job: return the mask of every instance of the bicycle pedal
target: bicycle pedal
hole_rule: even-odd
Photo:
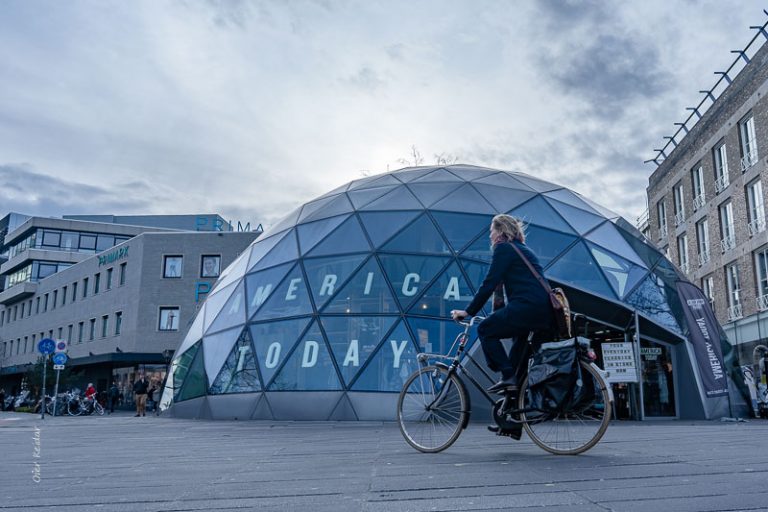
[[[509,437],[515,440],[520,440],[522,436],[522,429],[516,429],[512,430],[508,429],[498,429],[500,430],[495,434],[499,436]]]

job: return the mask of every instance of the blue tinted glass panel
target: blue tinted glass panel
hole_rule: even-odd
[[[221,310],[211,326],[205,332],[215,332],[230,328],[235,326],[244,324],[246,320],[246,309],[245,288],[244,281],[241,281],[224,306]]]
[[[572,284],[580,288],[594,292],[614,299],[615,294],[595,261],[589,253],[583,243],[579,242],[564,255],[554,262],[546,271],[546,277],[564,283]]]
[[[395,211],[391,212],[366,212],[360,213],[360,217],[374,247],[379,247],[412,220],[418,216],[420,212],[410,211]]]
[[[350,185],[348,191],[366,188],[377,187],[392,185],[399,185],[403,183],[390,174],[385,174],[380,176],[373,176],[357,180]]]
[[[424,214],[413,222],[382,247],[382,250],[390,252],[406,252],[440,254],[450,254],[450,248],[427,215]]]
[[[491,221],[493,217],[490,215],[473,215],[457,213],[439,212],[433,212],[432,216],[456,252],[460,252],[466,245],[481,233],[488,232]]]
[[[341,288],[352,273],[358,268],[365,258],[365,255],[352,255],[347,256],[313,259],[305,259],[303,263],[317,310],[322,308],[329,299]]]
[[[375,258],[371,258],[339,291],[324,310],[323,313],[399,313],[399,308],[387,285],[384,275]]]
[[[313,310],[310,300],[307,287],[301,270],[297,264],[293,269],[266,301],[253,318],[253,320],[263,320],[280,317],[296,316],[306,314],[311,314]]]
[[[590,213],[584,210],[560,202],[553,199],[546,200],[579,234],[585,234],[607,220],[604,217]]]
[[[340,216],[306,224],[300,225],[297,227],[300,246],[303,254],[305,254],[328,235],[332,231],[348,218],[348,216]]]
[[[462,165],[451,165],[448,169],[455,174],[467,181],[472,181],[500,172],[496,170],[476,166]]]
[[[582,209],[594,214],[600,215],[600,213],[585,202],[582,197],[570,190],[564,188],[544,193],[548,198],[552,198],[564,203],[568,204],[574,207]]]
[[[269,233],[265,232],[265,234],[272,233],[278,233],[282,230],[295,226],[296,223],[301,212],[302,207],[299,207],[278,221],[273,225],[269,227],[268,232]]]
[[[268,388],[271,391],[326,390],[334,390],[343,389],[335,368],[327,345],[317,323],[313,324],[297,346]]]
[[[490,247],[490,242],[487,230],[484,230],[474,241],[461,252],[461,256],[490,262],[492,258],[492,253]]]
[[[594,210],[600,214],[608,219],[614,219],[619,217],[618,214],[596,203],[585,197],[580,196],[581,199],[586,203]]]
[[[299,223],[304,223],[351,212],[354,208],[345,194],[339,194],[339,195],[322,199],[306,204],[299,219]]]
[[[490,214],[498,213],[494,207],[487,201],[483,197],[472,185],[465,183],[464,185],[441,200],[435,203],[431,208],[435,210],[451,211],[455,211],[467,213]]]
[[[631,261],[640,266],[644,266],[645,264],[625,240],[613,223],[607,222],[587,235],[586,239],[604,248],[610,248],[611,251]]]
[[[448,194],[457,189],[461,186],[461,182],[441,183],[421,183],[417,182],[408,185],[408,187],[421,202],[427,208],[439,200],[445,198]]]
[[[460,325],[451,321],[444,321],[419,318],[409,318],[408,321],[415,340],[420,352],[443,354],[447,355],[458,335],[463,332],[464,328]],[[470,342],[467,347],[471,346],[476,336],[474,328],[471,334]],[[456,347],[454,347],[451,355],[455,354]]]
[[[653,268],[663,257],[662,253],[657,249],[653,247],[643,239],[638,239],[633,236],[622,229],[618,227],[617,231],[625,240],[644,264],[645,268]]]
[[[434,171],[436,169],[434,168],[410,168],[413,170],[401,170],[396,173],[397,178],[404,183],[408,183]]]
[[[318,256],[334,254],[341,254],[351,252],[369,252],[371,248],[356,216],[352,215],[334,231],[307,253],[310,256]]]
[[[362,208],[364,210],[422,210],[423,207],[416,197],[405,187],[402,186],[395,189],[378,199],[373,201]]]
[[[624,231],[621,236],[629,235],[643,242],[646,240],[643,234],[635,227],[628,222],[622,217],[618,217],[612,221],[617,227],[620,231]]]
[[[531,225],[526,228],[526,243],[529,247],[537,256],[542,267],[546,267],[548,264],[559,256],[572,244],[577,240],[577,237]]]
[[[449,260],[441,257],[392,255],[381,255],[380,260],[386,275],[403,309],[407,310],[411,303],[424,291],[431,281]]]
[[[246,303],[248,312],[247,314],[249,318],[253,316],[260,306],[268,299],[271,294],[277,287],[294,264],[289,263],[287,264],[270,268],[270,269],[254,273],[246,276],[246,295],[247,299]]]
[[[204,315],[205,316],[203,329],[206,333],[225,303],[230,297],[238,286],[235,282],[230,285],[220,290],[217,290],[206,298]]]
[[[542,192],[549,191],[562,188],[561,186],[548,182],[527,176],[524,176],[520,174],[516,174],[515,178],[524,183],[533,189],[537,191]]]
[[[261,391],[262,387],[259,378],[257,365],[254,354],[254,350],[251,340],[250,332],[247,328],[241,334],[209,391],[212,394],[223,394]]]
[[[256,353],[256,357],[264,384],[267,385],[281,364],[299,340],[309,322],[310,318],[254,324],[250,327],[252,338]]]
[[[640,285],[625,298],[625,302],[635,307],[642,312],[655,323],[676,333],[682,333],[673,313],[669,303],[669,299],[662,281],[652,274],[642,281]]]
[[[203,346],[205,369],[209,379],[213,379],[217,376],[222,365],[231,351],[243,329],[242,328],[232,329],[215,334],[205,336],[203,340]],[[213,382],[208,382],[209,385]]]
[[[296,240],[295,230],[292,229],[278,242],[272,250],[271,250],[258,262],[257,267],[261,269],[285,263],[294,260],[298,258],[298,250]]]
[[[463,275],[457,263],[453,262],[435,281],[427,290],[411,307],[409,313],[414,315],[435,316],[442,318],[450,317],[450,311],[454,309],[464,309],[471,301],[474,295],[469,285]]]
[[[345,384],[348,385],[378,346],[398,317],[356,317],[322,317],[322,323],[338,367],[342,375]]]
[[[468,260],[461,259],[461,262],[464,269],[470,280],[470,284],[475,292],[478,290],[484,279],[490,267],[489,263],[484,263]]]
[[[390,335],[386,337],[377,351],[352,385],[352,390],[369,391],[378,391],[399,392],[402,388],[404,382],[411,373],[417,369],[418,365],[416,358],[417,351],[406,328],[401,322]]]
[[[540,226],[565,232],[571,234],[575,234],[573,230],[557,212],[540,196],[538,196],[511,211],[510,214],[521,219],[525,224],[534,224]]]
[[[207,389],[207,381],[205,373],[202,350],[198,350],[184,378],[178,398],[174,397],[174,401],[182,401],[206,395],[205,394]],[[174,384],[178,387],[178,381],[174,380]]]
[[[174,400],[178,400],[180,396],[183,385],[191,367],[194,362],[202,342],[203,341],[198,341],[173,361],[171,368],[173,374],[174,392]]]
[[[633,289],[636,284],[648,274],[647,270],[592,244],[587,244],[595,259],[603,270],[609,282],[620,298]]]
[[[437,169],[430,173],[411,181],[410,183],[441,182],[464,182],[460,178],[455,175],[444,169]]]
[[[394,184],[389,186],[384,186],[371,188],[367,188],[351,191],[347,193],[353,205],[356,209],[361,207],[379,198],[396,187]]]
[[[295,237],[292,231],[288,231],[263,240],[259,239],[251,248],[251,252],[248,267],[249,271],[253,270],[254,266],[258,264],[273,248],[287,236]]]
[[[536,192],[532,191],[528,188],[522,189],[507,188],[474,182],[473,185],[493,207],[496,213],[502,213],[507,212],[535,196]]]
[[[472,184],[486,184],[495,187],[504,187],[506,188],[523,190],[534,191],[532,188],[511,176],[511,175],[505,172],[499,172],[494,174],[474,180]]]

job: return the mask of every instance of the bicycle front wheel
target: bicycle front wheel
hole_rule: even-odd
[[[94,412],[99,415],[103,416],[105,412],[105,410],[103,406],[98,402],[94,402]]]
[[[456,374],[449,375],[446,368],[435,366],[427,366],[413,373],[406,381],[398,399],[398,421],[401,432],[408,444],[421,452],[430,453],[440,452],[453,444],[459,436],[468,419],[469,412],[469,401],[465,387]]]
[[[531,439],[541,448],[555,455],[574,455],[582,453],[596,445],[605,433],[611,419],[612,405],[606,383],[595,369],[585,361],[580,361],[582,384],[586,392],[582,399],[567,410],[559,413],[548,413],[534,410],[530,403],[531,396],[527,376],[521,388],[519,405],[525,429]]]

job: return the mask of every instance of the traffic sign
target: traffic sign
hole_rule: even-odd
[[[67,342],[64,340],[58,340],[56,343],[56,347],[55,352],[59,353],[60,352],[66,352],[67,350]]]
[[[62,364],[63,365],[54,365],[53,368],[55,370],[64,370],[65,368],[66,367]]]
[[[46,338],[39,341],[38,346],[38,350],[41,354],[46,355],[51,354],[55,351],[56,345],[55,340],[48,338]]]
[[[68,356],[64,353],[60,352],[55,354],[54,355],[52,359],[54,365],[59,365],[63,366],[67,361],[68,360]]]

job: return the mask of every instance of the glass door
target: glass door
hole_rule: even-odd
[[[675,385],[674,380],[674,363],[670,347],[645,340],[641,340],[641,365],[643,388],[643,403],[645,417],[677,417]]]

